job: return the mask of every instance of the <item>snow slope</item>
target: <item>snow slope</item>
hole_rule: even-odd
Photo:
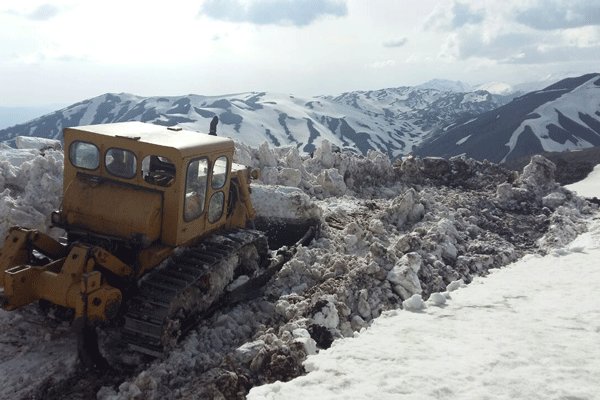
[[[570,190],[575,192],[579,195],[587,198],[600,197],[600,164],[595,166],[586,179],[566,186],[565,187]]]
[[[374,395],[379,399],[596,399],[600,398],[597,378],[600,374],[600,348],[597,344],[600,333],[600,272],[600,219],[597,215],[589,225],[589,230],[568,245],[545,256],[528,256],[484,278],[477,278],[469,286],[431,297],[422,312],[392,311],[385,313],[353,338],[340,339],[330,348],[308,358],[304,365],[309,374],[286,383],[280,382],[253,388],[247,399],[371,399]],[[600,175],[595,172],[575,187],[595,190],[588,195],[600,196]]]
[[[459,121],[441,134],[422,144],[414,153],[424,156],[433,156],[450,157],[462,154],[481,160],[485,159],[495,162],[502,162],[548,151],[562,151],[587,148],[600,145],[600,74],[594,73],[560,81],[543,89],[525,94],[494,110],[482,113],[469,121]]]
[[[600,126],[599,116],[600,106],[600,75],[597,74],[587,81],[562,95],[554,101],[543,104],[531,112],[531,117],[522,122],[506,144],[510,149],[504,160],[513,151],[521,135],[525,132],[532,132],[539,140],[544,151],[562,151],[586,148],[598,145],[598,138]],[[572,124],[585,127],[589,130],[588,134],[581,134],[569,138],[567,120]],[[553,130],[548,128],[552,126],[557,127]],[[562,90],[560,88],[550,90]]]

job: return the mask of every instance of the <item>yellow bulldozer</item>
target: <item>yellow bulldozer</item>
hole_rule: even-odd
[[[34,302],[56,310],[73,321],[79,335],[79,355],[85,363],[96,365],[102,360],[97,344],[96,326],[105,323],[119,324],[123,339],[132,349],[156,356],[172,345],[223,297],[228,285],[242,275],[252,278],[247,284],[264,283],[290,256],[290,251],[271,260],[266,235],[252,227],[255,212],[250,197],[250,181],[257,176],[255,171],[233,162],[234,142],[230,139],[169,127],[136,122],[126,122],[68,128],[64,129],[64,187],[61,208],[51,215],[52,224],[67,232],[61,239],[55,239],[39,231],[16,227],[10,229],[0,252],[0,304],[4,310],[15,310]],[[304,244],[311,238],[312,230],[301,239]]]

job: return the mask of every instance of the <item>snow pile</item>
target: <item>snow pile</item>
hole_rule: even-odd
[[[320,236],[308,246],[301,247],[264,288],[263,296],[216,313],[204,321],[165,357],[144,366],[140,356],[123,351],[107,354],[110,362],[134,372],[117,385],[107,382],[97,396],[104,400],[138,398],[243,398],[252,387],[279,380],[286,381],[304,373],[303,362],[307,356],[336,345],[338,339],[354,336],[380,316],[400,308],[429,311],[434,306],[441,306],[451,296],[446,292],[530,253],[547,253],[584,231],[587,218],[598,208],[553,183],[550,164],[537,158],[521,177],[494,164],[458,157],[450,160],[409,158],[393,163],[382,154],[372,151],[365,157],[337,150],[325,140],[312,156],[301,156],[296,148],[270,148],[266,145],[255,148],[237,144],[235,161],[261,170],[261,180],[253,185],[252,198],[259,218],[320,221]],[[26,225],[33,214],[38,226],[47,222],[46,217],[59,203],[61,188],[59,177],[62,166],[62,152],[48,151],[43,156],[32,152],[28,159],[0,164],[2,179],[12,182],[1,186],[10,188],[0,204],[12,204],[11,210],[32,210],[22,219],[9,221]],[[118,340],[118,332],[105,337],[105,341]],[[88,378],[73,371],[78,380]]]
[[[15,139],[16,147],[19,149],[25,149],[48,150],[50,149],[55,150],[61,150],[62,148],[61,142],[58,140],[43,138],[23,136],[17,136]]]
[[[59,151],[49,150],[42,154],[37,150],[32,149],[28,150],[20,149],[16,150],[0,149],[0,243],[2,243],[9,227],[16,225],[37,229],[45,231],[49,224],[50,213],[59,207],[62,196],[63,153]]]
[[[268,185],[296,186],[312,197],[319,199],[342,196],[346,194],[352,195],[363,190],[364,185],[368,187],[394,181],[396,173],[389,159],[383,154],[373,151],[369,151],[366,157],[358,156],[350,152],[342,152],[325,139],[319,148],[318,147],[312,156],[301,156],[297,148],[292,147],[270,148],[266,143],[255,149],[240,143],[236,143],[236,153],[234,157],[235,162],[260,169],[261,173],[261,182]]]

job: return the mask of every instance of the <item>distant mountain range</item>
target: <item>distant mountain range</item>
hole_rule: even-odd
[[[335,96],[304,98],[288,95],[260,92],[218,96],[191,95],[171,97],[142,97],[126,93],[101,95],[78,103],[23,124],[0,130],[0,141],[9,141],[18,135],[61,138],[63,128],[72,126],[136,120],[164,125],[179,125],[185,128],[207,133],[210,121],[216,114],[220,120],[218,133],[256,147],[266,141],[273,146],[292,145],[305,152],[312,152],[316,145],[325,139],[340,147],[365,154],[371,148],[395,157],[408,153],[431,132],[452,122],[458,118],[471,118],[506,103],[510,98],[481,91],[465,93],[429,88],[398,87],[390,89],[350,92]]]
[[[502,162],[515,159],[532,154],[581,149],[600,146],[600,74],[595,73],[573,78],[567,78],[545,88],[516,98],[510,102],[494,110],[485,112],[474,118],[463,118],[439,132],[432,138],[428,139],[416,150],[416,154],[449,157],[463,154],[476,159],[487,159],[494,162]]]
[[[500,162],[546,151],[561,151],[600,146],[600,74],[588,74],[574,78],[567,78],[540,90],[533,91],[518,97],[490,93],[508,93],[515,89],[501,82],[478,86],[489,90],[474,90],[462,82],[434,80],[418,86],[349,92],[336,96],[322,96],[306,98],[265,92],[256,92],[217,96],[190,95],[169,97],[142,97],[125,93],[110,93],[86,100],[22,124],[0,130],[0,142],[12,142],[16,136],[35,136],[61,139],[63,127],[135,120],[169,126],[175,125],[201,132],[207,132],[210,121],[216,114],[220,120],[218,135],[230,137],[252,146],[258,146],[265,142],[273,146],[293,146],[304,152],[312,152],[319,143],[325,139],[343,149],[365,154],[371,149],[383,152],[393,158],[410,153],[447,157],[464,154],[474,158]]]

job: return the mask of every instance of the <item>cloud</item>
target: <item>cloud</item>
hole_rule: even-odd
[[[340,17],[348,14],[346,2],[339,0],[218,0],[207,0],[203,5],[200,13],[214,19],[233,22],[246,22],[261,25],[292,25],[300,27],[309,25],[321,16],[330,15]]]
[[[492,38],[485,39],[482,35],[462,34],[456,37],[457,42],[455,47],[458,52],[457,56],[462,59],[466,59],[472,57],[481,57],[499,60],[504,60],[512,57],[521,52],[523,48],[533,47],[537,43],[539,38],[535,34],[515,32],[512,32],[498,35]]]
[[[388,41],[383,43],[383,46],[386,47],[390,48],[401,47],[405,45],[408,41],[409,40],[405,37],[404,37],[397,39]]]
[[[368,64],[367,67],[374,69],[380,69],[393,67],[397,64],[395,60],[382,60],[384,61],[379,61]]]
[[[51,4],[46,3],[41,5],[34,10],[30,12],[22,12],[11,10],[6,11],[7,14],[23,17],[31,20],[38,21],[44,21],[49,20],[55,17],[59,14],[61,10],[57,7]]]
[[[600,53],[600,46],[595,46],[580,48],[568,46],[559,46],[550,48],[540,47],[532,47],[521,49],[520,53],[504,61],[504,63],[511,64],[536,64],[563,63],[575,61],[593,61],[597,60]]]
[[[452,9],[452,13],[451,26],[454,28],[458,28],[468,24],[477,24],[483,21],[484,15],[483,11],[475,11],[471,10],[469,6],[463,3],[455,2]]]
[[[467,25],[479,24],[484,20],[485,14],[483,10],[474,10],[468,5],[461,2],[454,1],[450,6],[448,3],[442,3],[443,5],[436,7],[432,13],[427,18],[424,25],[426,29],[432,29],[446,31],[454,30]]]
[[[516,21],[529,27],[539,30],[549,30],[564,29],[596,25],[600,25],[600,3],[596,0],[573,0],[569,1],[561,0],[547,0],[541,1],[537,0],[531,8],[523,10],[516,14]]]
[[[596,60],[600,51],[600,45],[596,44],[577,47],[569,43],[568,37],[560,33],[550,34],[530,31],[528,32],[509,32],[489,38],[479,35],[464,32],[450,36],[444,46],[446,54],[451,54],[454,58],[463,59],[485,59],[504,64],[543,64],[590,60]]]

